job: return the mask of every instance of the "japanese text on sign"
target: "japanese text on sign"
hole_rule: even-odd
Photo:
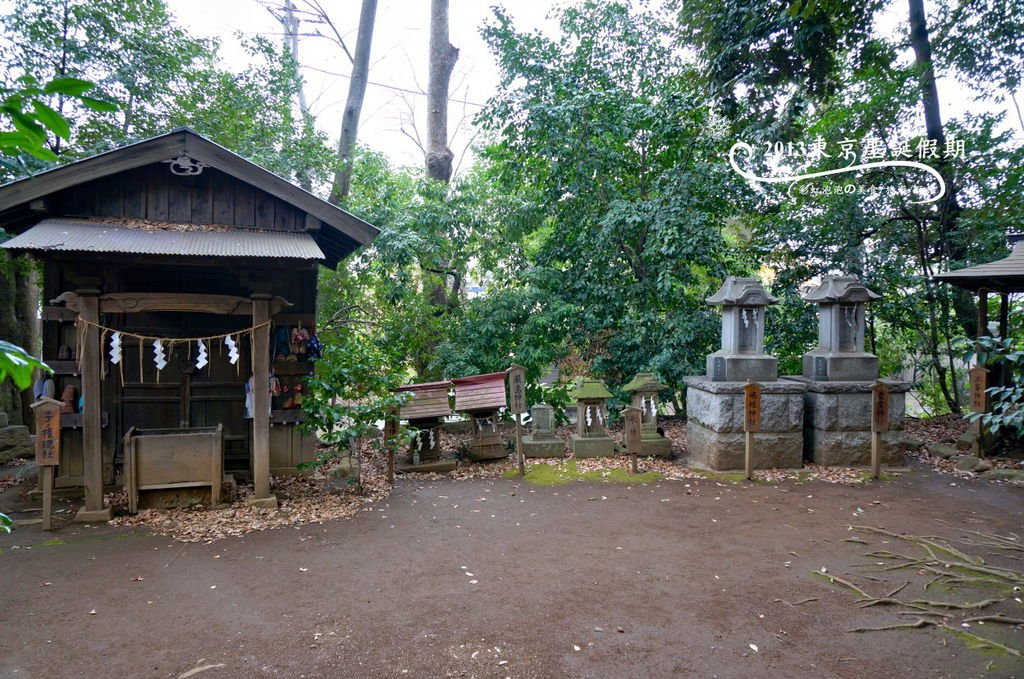
[[[761,385],[756,383],[750,382],[744,388],[744,432],[758,432],[761,427]]]

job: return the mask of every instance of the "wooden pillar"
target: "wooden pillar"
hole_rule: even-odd
[[[99,342],[99,328],[88,324],[84,331],[84,342],[81,348],[81,387],[84,404],[82,414],[82,438],[83,444],[85,505],[76,516],[76,521],[87,522],[106,521],[111,518],[110,508],[103,508],[103,459],[101,423],[101,394],[100,371],[102,357]],[[83,322],[99,324],[99,289],[79,289],[80,308],[79,315]]]
[[[270,367],[269,362],[269,324],[256,328],[252,335],[254,363],[253,368],[253,448],[252,452],[255,499],[254,504],[276,506],[276,498],[270,495],[269,475],[270,469],[270,436],[269,395],[268,387]],[[251,295],[253,306],[253,327],[270,321],[269,304],[272,295],[258,293]]]
[[[988,290],[981,288],[978,291],[978,313],[977,320],[978,324],[977,335],[979,339],[989,334],[988,331]],[[975,436],[975,440],[971,449],[973,454],[979,457],[983,457],[986,448],[985,433],[981,421],[977,420],[972,426]],[[988,412],[990,405],[990,400],[986,395],[985,402],[984,412]],[[980,344],[976,344],[976,351],[980,351]]]
[[[999,335],[1002,340],[1008,337],[1009,293],[1003,292],[1000,296],[999,325]],[[1005,364],[998,365],[998,386],[1009,386],[1009,377],[1010,372]]]

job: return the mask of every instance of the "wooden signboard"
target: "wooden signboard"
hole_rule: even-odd
[[[876,382],[872,389],[872,423],[871,456],[872,478],[878,480],[880,473],[880,455],[882,443],[881,434],[888,430],[890,394],[887,386],[880,382]]]
[[[631,406],[623,409],[624,427],[624,435],[628,454],[631,456],[632,473],[638,473],[637,462],[637,456],[641,454],[642,450],[642,411],[637,408]]]
[[[872,430],[878,432],[887,432],[889,420],[889,390],[887,386],[881,382],[877,382],[872,389]]]
[[[749,381],[744,388],[744,432],[756,432],[760,431],[761,425],[761,411],[762,413],[761,400],[762,390],[761,385],[755,382]]]
[[[516,427],[516,451],[520,477],[525,475],[525,455],[522,443],[522,431],[521,414],[527,412],[526,404],[525,381],[525,367],[514,364],[508,369],[509,399],[508,404],[510,412],[515,415]]]
[[[54,479],[54,468],[59,464],[60,458],[61,428],[61,412],[62,402],[44,396],[31,405],[36,419],[36,463],[40,470],[40,481],[43,492],[43,530],[52,530],[52,494]]]
[[[509,411],[513,414],[521,414],[527,412],[526,404],[525,381],[525,367],[514,364],[508,369],[509,399]]]
[[[971,409],[977,412],[983,413],[987,411],[987,396],[986,391],[988,387],[988,370],[980,367],[975,367],[969,370],[970,386],[970,391],[971,395],[970,404]]]
[[[754,437],[754,433],[760,431],[761,425],[762,397],[762,390],[761,385],[749,379],[744,388],[744,420],[745,442],[745,453],[744,466],[746,479],[752,479],[752,452]]]
[[[40,467],[58,465],[60,460],[61,420],[60,410],[63,404],[59,401],[45,396],[31,405],[34,411],[36,424],[35,458],[36,464]]]

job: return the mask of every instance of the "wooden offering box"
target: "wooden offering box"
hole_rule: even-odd
[[[128,493],[129,511],[135,514],[138,510],[141,492],[149,490],[171,490],[210,487],[210,507],[219,504],[221,487],[223,480],[223,425],[214,427],[185,429],[140,430],[133,427],[124,438],[125,460],[125,486]]]

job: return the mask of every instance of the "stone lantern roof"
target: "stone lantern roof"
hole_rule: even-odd
[[[804,301],[817,304],[861,303],[881,298],[881,295],[870,290],[853,275],[829,275],[824,277],[821,283],[802,297]]]
[[[613,397],[602,380],[593,379],[582,379],[577,384],[571,396],[577,400],[594,399],[605,399]]]
[[[705,300],[708,305],[745,306],[765,306],[778,303],[778,299],[767,293],[759,279],[730,276],[725,279],[722,286],[716,293]]]
[[[655,391],[660,391],[668,387],[659,382],[653,372],[641,372],[636,374],[634,378],[622,388],[625,392]]]

